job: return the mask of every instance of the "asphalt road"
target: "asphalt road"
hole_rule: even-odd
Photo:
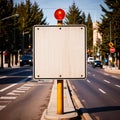
[[[49,101],[51,90],[53,82],[51,81],[47,81],[44,80],[40,81],[36,81],[32,79],[32,67],[27,66],[25,67],[10,69],[0,70],[0,120],[40,120],[42,114],[44,110],[45,108],[46,110]]]
[[[85,107],[86,108],[80,108],[80,112],[82,111],[83,115],[84,113],[88,113],[92,116],[93,120],[119,120],[120,118],[120,75],[108,73],[104,72],[104,70],[99,68],[92,68],[91,65],[88,65],[87,78],[86,80],[72,80],[70,81],[72,85],[72,86],[76,93],[79,99]]]

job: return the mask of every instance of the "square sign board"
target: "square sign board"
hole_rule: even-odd
[[[34,70],[33,75],[34,73],[34,79],[85,79],[86,75],[86,27],[82,25],[78,25],[80,26],[34,26],[33,34],[34,48],[34,66],[33,64]]]

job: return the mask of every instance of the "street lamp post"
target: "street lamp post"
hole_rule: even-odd
[[[11,18],[14,17],[19,17],[19,14],[15,14],[4,18],[0,20],[0,22]]]
[[[7,20],[14,17],[19,17],[19,14],[15,14],[4,18],[0,20],[0,23],[5,20]],[[3,38],[1,42],[2,43],[1,50],[1,68],[3,68]],[[1,30],[1,25],[0,27],[0,32]]]

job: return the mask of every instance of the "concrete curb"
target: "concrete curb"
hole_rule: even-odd
[[[70,92],[71,90],[72,98],[72,99],[76,107],[76,109],[84,108],[84,107],[78,98],[72,87],[72,86],[69,81],[67,81],[69,86]],[[81,119],[84,120],[92,120],[92,119],[88,113],[84,113],[81,115]]]
[[[56,94],[57,90],[57,81],[54,81],[54,82],[51,94],[50,100],[47,108],[43,113],[41,119],[42,120],[76,120],[76,119],[78,116],[77,111],[76,111],[72,102],[68,88],[66,81],[65,79],[64,82],[64,113],[61,115],[57,114],[56,110],[57,108],[57,102],[56,104],[57,96]]]

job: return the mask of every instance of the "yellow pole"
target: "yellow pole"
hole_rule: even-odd
[[[63,93],[63,80],[57,80],[57,114],[63,114],[64,110],[64,106],[63,108],[64,104]]]
[[[64,88],[63,80],[57,80],[57,114],[63,114],[64,110],[64,102],[63,95],[64,91],[63,86]],[[57,20],[57,25],[60,26],[62,25],[62,20],[58,21]]]

